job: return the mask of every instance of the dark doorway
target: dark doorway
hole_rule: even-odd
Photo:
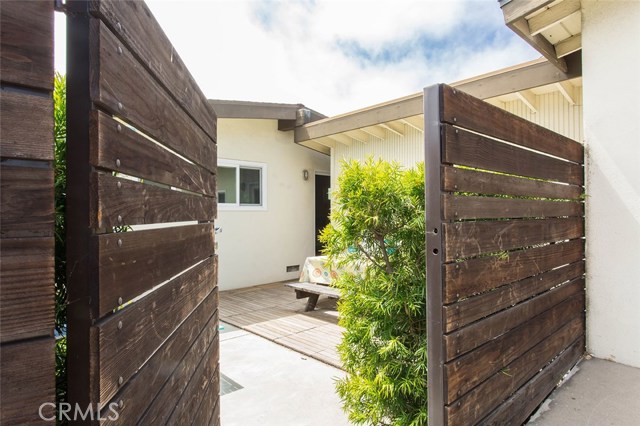
[[[330,177],[316,174],[315,177],[315,232],[316,238],[315,247],[316,255],[322,254],[321,253],[323,246],[319,239],[320,232],[329,224],[330,202],[329,196],[330,182]]]

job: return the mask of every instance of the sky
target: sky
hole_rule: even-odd
[[[148,5],[207,98],[265,102],[300,103],[323,114],[331,116],[416,93],[431,84],[452,82],[537,58],[539,54],[504,25],[502,13],[496,0],[210,0],[147,0]],[[63,19],[58,18],[56,24],[56,69],[64,71],[64,27]]]

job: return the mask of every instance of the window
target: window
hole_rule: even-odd
[[[221,209],[242,210],[266,210],[266,164],[221,159],[218,161],[217,192],[219,205]]]

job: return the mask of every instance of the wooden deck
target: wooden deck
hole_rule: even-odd
[[[294,290],[285,287],[283,282],[220,292],[220,320],[268,339],[291,349],[341,369],[341,364],[336,348],[342,337],[343,329],[337,323],[336,300],[321,297],[314,311],[304,312],[306,299],[296,299]]]

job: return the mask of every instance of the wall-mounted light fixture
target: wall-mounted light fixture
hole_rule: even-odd
[[[303,170],[303,178],[306,182],[309,178],[309,171],[307,170]]]

